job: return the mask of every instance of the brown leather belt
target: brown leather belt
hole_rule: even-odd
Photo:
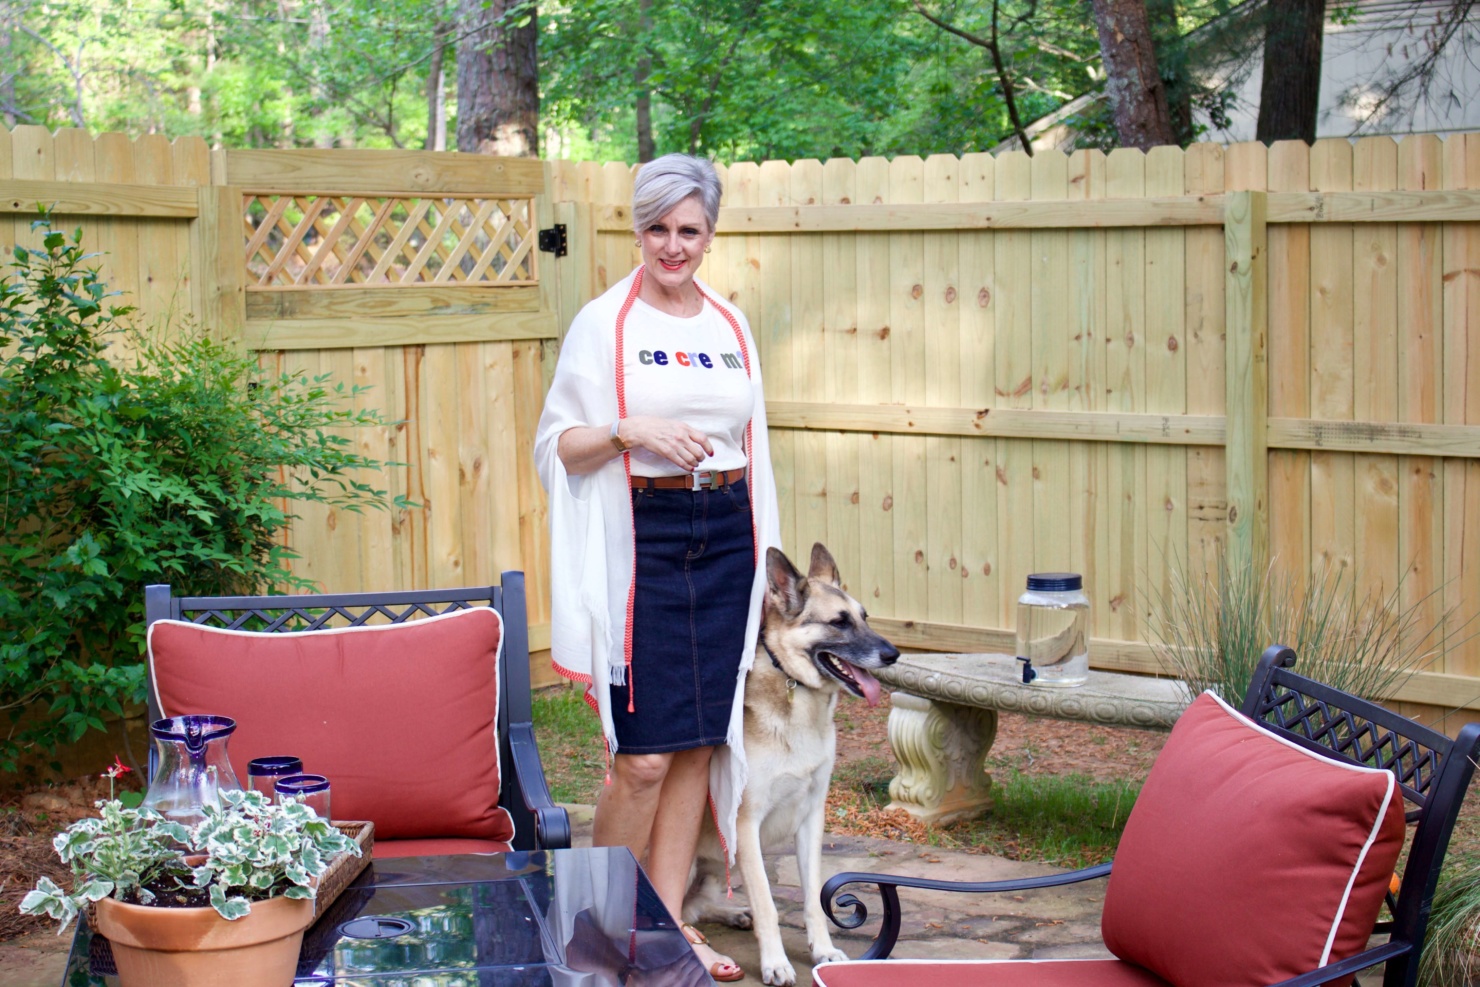
[[[712,489],[722,489],[740,481],[745,477],[745,467],[727,471],[701,471],[686,475],[658,477],[631,476],[631,485],[633,489],[688,489],[693,490]]]

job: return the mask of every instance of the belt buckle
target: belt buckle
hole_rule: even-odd
[[[716,471],[697,471],[691,474],[693,480],[691,488],[695,492],[706,489],[711,490],[718,489],[721,485],[722,475]]]

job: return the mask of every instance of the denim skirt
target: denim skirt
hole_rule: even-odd
[[[745,479],[716,490],[661,489],[632,491],[636,560],[632,664],[626,685],[609,687],[619,754],[661,753],[725,744],[744,644],[755,565],[750,499]]]

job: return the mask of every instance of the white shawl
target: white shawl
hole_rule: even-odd
[[[537,431],[535,451],[536,466],[550,499],[552,605],[551,648],[555,670],[562,676],[588,684],[588,702],[594,698],[610,752],[617,750],[607,683],[625,681],[628,602],[634,558],[630,484],[621,456],[588,474],[569,476],[556,450],[561,433],[574,426],[607,426],[618,417],[615,333],[617,317],[632,288],[636,271],[582,308],[567,333]],[[754,342],[743,313],[696,280],[705,299],[731,315],[743,334],[754,392],[749,483],[758,560],[726,745],[715,749],[710,771],[710,792],[715,819],[730,862],[734,861],[734,833],[740,797],[747,777],[743,742],[743,686],[757,646],[766,583],[764,561],[767,547],[780,547],[779,507],[771,464],[762,383]]]

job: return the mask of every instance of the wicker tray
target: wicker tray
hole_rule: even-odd
[[[327,911],[337,898],[370,862],[374,841],[374,824],[369,821],[336,821],[333,825],[347,836],[355,840],[362,852],[358,858],[348,853],[343,853],[334,858],[319,879],[315,903],[315,918]]]

